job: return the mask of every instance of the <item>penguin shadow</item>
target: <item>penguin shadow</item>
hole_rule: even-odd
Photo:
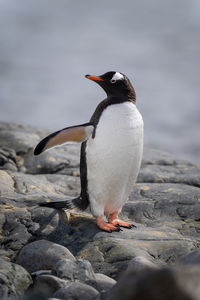
[[[57,243],[66,247],[75,255],[89,242],[93,240],[94,237],[97,233],[102,232],[97,226],[94,218],[88,213],[79,213],[76,211],[59,210],[45,207],[40,207],[41,213],[35,221],[41,225],[34,233],[34,240],[39,239],[46,239],[53,242]]]

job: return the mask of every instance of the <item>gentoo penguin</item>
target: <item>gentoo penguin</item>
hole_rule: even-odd
[[[136,107],[136,96],[134,88],[128,78],[123,73],[110,71],[100,76],[85,75],[85,77],[95,82],[103,88],[108,97],[98,105],[89,122],[84,124],[65,128],[49,135],[38,144],[35,149],[34,154],[37,155],[52,147],[63,144],[67,142],[81,142],[80,168],[81,192],[79,197],[71,200],[43,203],[39,205],[43,206],[52,207],[58,209],[70,209],[76,207],[82,210],[86,209],[90,205],[91,212],[96,219],[97,225],[103,230],[110,232],[115,231],[119,231],[121,227],[132,228],[132,224],[123,221],[118,218],[118,215],[126,201],[136,181],[139,171],[141,163],[143,148],[143,120],[141,115]],[[104,220],[106,215],[107,221]]]

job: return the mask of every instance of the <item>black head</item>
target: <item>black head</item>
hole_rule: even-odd
[[[136,100],[136,96],[135,91],[129,79],[123,74],[119,72],[115,72],[111,71],[99,76],[86,75],[85,77],[98,83],[104,90],[108,96],[109,97],[123,97],[128,100],[135,102]]]

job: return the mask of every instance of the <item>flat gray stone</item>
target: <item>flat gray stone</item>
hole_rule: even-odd
[[[103,273],[113,278],[118,278],[121,273],[126,270],[130,260],[138,256],[142,256],[149,260],[153,258],[159,262],[174,262],[178,260],[178,258],[189,253],[194,246],[193,241],[182,236],[177,230],[165,227],[155,228],[151,227],[147,227],[137,224],[137,229],[124,229],[121,232],[109,233],[100,232],[96,234],[92,242],[87,243],[78,253],[78,257],[86,259],[90,261],[93,267],[95,272]]]
[[[77,145],[66,145],[66,146],[54,149],[50,151],[45,152],[38,156],[33,156],[33,149],[30,149],[24,156],[24,164],[27,173],[34,174],[63,174],[67,175],[78,176],[80,171],[78,171],[79,165],[80,147],[77,147]]]
[[[12,174],[12,179],[14,183],[15,192],[22,195],[43,196],[50,197],[54,196],[55,197],[59,195],[71,196],[71,197],[76,196],[80,188],[79,183],[79,178],[72,176],[65,176],[58,174],[34,175],[26,174],[18,172]]]
[[[181,183],[200,187],[200,167],[188,162],[178,159],[162,151],[149,148],[144,148],[144,154],[143,158],[142,165],[138,178],[138,182],[143,183]]]

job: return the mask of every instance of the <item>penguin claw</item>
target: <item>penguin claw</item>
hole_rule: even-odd
[[[131,228],[137,228],[137,226],[133,224],[132,223]]]
[[[109,231],[110,233],[115,232],[119,232],[123,230],[118,226],[117,225],[116,229],[113,229]]]
[[[133,224],[129,225],[131,226],[125,227],[123,228],[131,229],[136,228],[138,227]]]
[[[118,229],[114,230],[118,232],[123,231],[120,227],[119,227],[116,228]]]
[[[111,232],[119,232],[123,230],[121,229],[119,224],[114,225],[115,228],[112,229]],[[109,224],[113,226],[113,224],[107,223]]]

